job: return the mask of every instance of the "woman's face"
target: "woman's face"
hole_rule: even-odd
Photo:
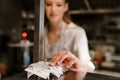
[[[45,6],[45,10],[46,14],[47,17],[50,22],[57,22],[63,20],[63,16],[65,12],[66,12],[68,8],[68,4],[64,2],[66,1],[64,0],[46,0]]]

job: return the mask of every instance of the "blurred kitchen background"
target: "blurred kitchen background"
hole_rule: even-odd
[[[95,73],[103,74],[108,75],[120,77],[120,0],[69,0],[70,4],[70,13],[73,21],[77,24],[83,27],[86,31],[88,39],[89,45],[90,54],[94,63],[96,67]],[[35,28],[34,24],[35,14],[34,15],[35,0],[0,0],[0,72],[3,78],[17,74],[23,72],[25,67],[29,64],[32,63],[33,58],[34,32],[34,28]]]

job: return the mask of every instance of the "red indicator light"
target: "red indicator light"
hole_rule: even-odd
[[[28,35],[28,33],[26,32],[22,32],[22,37],[27,37]]]

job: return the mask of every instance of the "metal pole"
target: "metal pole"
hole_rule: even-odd
[[[44,10],[45,0],[35,0],[35,24],[34,39],[34,49],[33,53],[34,51],[33,58],[33,62],[44,61],[45,64],[45,40],[44,25]],[[35,80],[40,80],[42,79],[38,77],[34,77],[34,80],[37,79]]]
[[[35,0],[35,24],[34,39],[34,51],[33,58],[33,62],[36,62],[40,60],[45,61],[45,41],[44,26],[44,8],[45,0]]]

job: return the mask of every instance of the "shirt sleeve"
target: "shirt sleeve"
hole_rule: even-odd
[[[91,69],[91,71],[90,72],[94,70],[95,68],[92,62],[89,54],[88,43],[87,37],[85,32],[84,29],[80,28],[80,29],[76,35],[75,34],[74,41],[74,47],[75,55],[79,58],[81,63],[85,65],[81,66],[81,69],[84,69],[85,67]]]
[[[76,34],[74,37],[74,49],[76,53],[75,55],[81,60],[90,60],[90,57],[88,47],[88,43],[85,31],[83,31],[85,30],[81,28]]]

